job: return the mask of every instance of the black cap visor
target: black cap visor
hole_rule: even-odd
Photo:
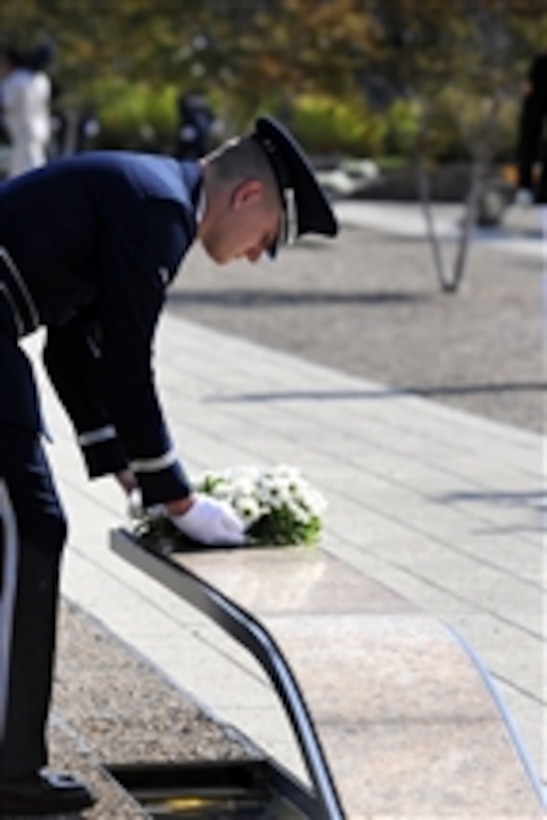
[[[282,244],[293,242],[300,235],[310,233],[334,237],[338,232],[338,225],[327,197],[318,182],[312,167],[300,146],[284,126],[271,117],[262,116],[257,119],[253,136],[265,151],[274,172],[282,200],[283,208],[283,220],[278,236],[267,251],[273,259]]]

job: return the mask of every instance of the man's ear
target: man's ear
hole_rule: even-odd
[[[236,210],[239,210],[240,208],[255,204],[259,201],[262,195],[264,187],[262,182],[259,180],[251,179],[239,184],[234,190],[232,196],[232,204]]]

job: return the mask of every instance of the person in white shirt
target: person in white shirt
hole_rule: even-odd
[[[41,166],[47,162],[47,150],[51,135],[50,103],[51,99],[51,81],[45,72],[27,65],[13,49],[7,49],[2,56],[0,71],[4,71],[0,86],[0,109],[5,130],[11,146],[8,175],[12,177]]]

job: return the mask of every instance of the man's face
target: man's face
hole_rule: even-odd
[[[281,226],[282,211],[280,198],[268,193],[260,181],[251,180],[242,184],[234,190],[230,198],[219,210],[207,236],[202,239],[205,250],[217,264],[226,264],[234,259],[245,258],[252,262],[257,262],[276,240]]]

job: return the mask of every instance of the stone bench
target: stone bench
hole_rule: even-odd
[[[502,704],[479,660],[456,633],[428,616],[397,595],[331,555],[316,548],[276,548],[184,551],[166,554],[149,549],[125,530],[114,530],[111,540],[113,550],[198,608],[253,654],[269,675],[290,720],[308,770],[318,811],[309,816],[333,818],[470,817],[542,817],[540,785]]]

